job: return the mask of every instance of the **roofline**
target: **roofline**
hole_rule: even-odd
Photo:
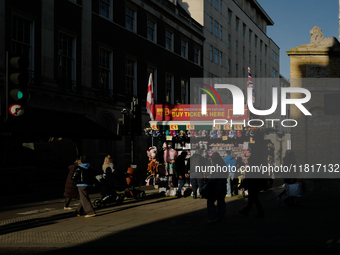
[[[254,3],[257,8],[261,13],[267,21],[268,23],[268,25],[274,25],[274,22],[273,21],[269,16],[264,10],[261,5],[256,1],[258,0],[249,0]]]

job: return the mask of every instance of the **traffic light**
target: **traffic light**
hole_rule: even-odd
[[[8,112],[11,116],[17,117],[23,115],[25,110],[27,101],[31,98],[27,88],[30,82],[30,77],[28,72],[29,62],[27,57],[23,56],[19,56],[17,57],[11,57],[10,60],[7,56],[7,63],[6,78],[7,82],[6,87],[6,101]]]

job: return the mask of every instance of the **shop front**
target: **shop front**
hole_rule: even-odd
[[[248,121],[247,109],[245,105],[245,114],[241,116],[232,116],[232,105],[226,105],[220,106],[212,105],[208,105],[207,110],[207,114],[202,115],[200,105],[155,105],[155,111],[156,115],[155,120],[149,122],[149,128],[145,129],[145,133],[152,141],[153,146],[149,148],[147,155],[150,161],[149,168],[150,178],[149,185],[158,184],[161,193],[172,196],[176,195],[176,170],[175,159],[184,151],[188,153],[186,158],[188,163],[191,156],[196,153],[200,153],[204,157],[209,159],[214,152],[219,153],[223,158],[227,150],[231,151],[234,158],[241,160],[244,165],[248,165],[248,159],[250,155],[252,145],[256,143],[256,137],[262,137],[255,134],[267,132],[264,128],[252,127],[243,125]],[[184,190],[182,188],[182,195],[188,190],[190,190],[190,185],[188,181]]]

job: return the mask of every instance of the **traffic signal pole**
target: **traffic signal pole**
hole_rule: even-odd
[[[6,64],[5,75],[5,110],[4,108],[5,116],[5,122],[8,121],[8,116],[9,110],[8,112],[9,104],[9,98],[8,93],[9,95],[9,86],[8,88],[9,80],[9,60],[8,51],[6,51]]]

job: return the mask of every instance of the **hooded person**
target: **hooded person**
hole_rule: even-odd
[[[84,156],[80,156],[79,162],[77,167],[76,167],[74,175],[72,178],[77,181],[77,185],[79,193],[80,199],[80,203],[77,208],[76,211],[77,216],[80,216],[81,209],[83,209],[86,215],[84,216],[87,218],[96,216],[89,197],[89,191],[92,186],[93,182],[94,182],[95,174],[93,169],[88,162],[88,160],[87,156],[82,155]]]

